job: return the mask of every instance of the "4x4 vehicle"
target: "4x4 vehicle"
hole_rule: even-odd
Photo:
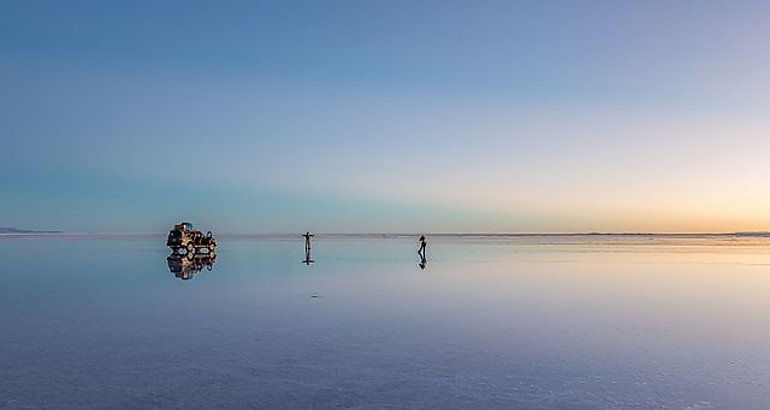
[[[201,231],[193,229],[192,223],[184,222],[174,226],[174,227],[169,233],[167,240],[167,245],[176,253],[180,249],[185,249],[189,253],[194,253],[198,250],[203,249],[207,249],[209,253],[215,252],[216,246],[216,241],[211,231],[204,235]]]

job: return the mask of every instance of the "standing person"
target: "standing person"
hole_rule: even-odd
[[[311,244],[311,239],[314,235],[307,231],[306,234],[301,235],[305,238],[305,252],[307,256],[310,252]]]
[[[309,231],[302,235],[304,237],[305,241],[305,258],[302,262],[308,266],[312,263],[314,262],[311,258],[311,238],[315,235],[311,234]]]
[[[418,254],[420,254],[424,259],[425,255],[426,247],[427,243],[426,239],[424,235],[421,235],[419,239],[420,245],[420,249],[419,247]]]

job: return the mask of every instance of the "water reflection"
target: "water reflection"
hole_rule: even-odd
[[[337,407],[378,408],[388,404],[425,408],[556,409],[723,409],[768,410],[770,401],[770,274],[770,238],[743,243],[723,238],[642,238],[443,238],[432,243],[431,270],[414,271],[417,238],[376,239],[346,238],[311,244],[327,258],[312,270],[296,266],[298,240],[234,238],[213,272],[194,273],[192,267],[205,261],[170,258],[171,274],[160,271],[157,238],[0,238],[0,324],[4,331],[0,337],[0,408],[39,408],[51,403],[84,404],[83,391],[72,386],[88,386],[90,407],[108,408],[125,403],[149,403],[148,407],[175,408],[191,403],[220,404],[224,407],[328,408]],[[202,274],[200,278],[180,283],[180,279]]]
[[[310,248],[306,248],[305,251],[305,257],[302,263],[307,265],[308,266],[313,263],[315,262],[312,258]]]
[[[427,266],[427,262],[426,258],[424,254],[420,254],[420,261],[418,264],[418,265],[423,271]]]
[[[178,278],[184,280],[189,280],[204,269],[211,271],[216,259],[216,254],[212,253],[201,254],[199,253],[187,253],[183,255],[173,253],[167,257],[167,260],[169,271],[174,274]]]

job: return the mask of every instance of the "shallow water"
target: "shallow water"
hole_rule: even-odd
[[[725,236],[517,237],[429,237],[427,267],[418,267],[416,237],[315,237],[312,265],[304,266],[302,238],[223,237],[212,270],[171,273],[163,237],[19,236],[0,238],[0,408],[376,408],[669,409],[768,409],[770,400],[770,239]]]

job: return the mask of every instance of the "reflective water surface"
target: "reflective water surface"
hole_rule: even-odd
[[[169,255],[162,237],[0,237],[0,408],[334,408],[711,409],[770,409],[770,239],[730,237],[430,237],[425,261],[418,254],[416,237],[318,237],[313,240],[313,264],[307,264],[302,238],[221,237],[216,255],[188,260]]]

